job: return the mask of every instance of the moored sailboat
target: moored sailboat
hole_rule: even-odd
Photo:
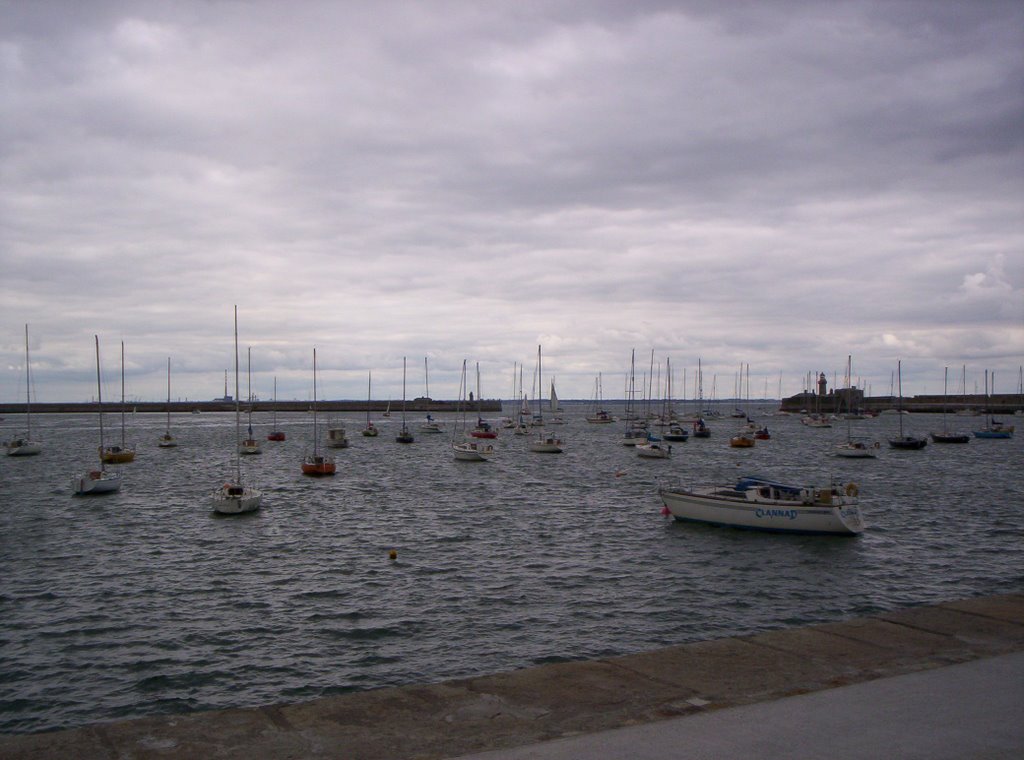
[[[396,437],[396,442],[404,444],[410,444],[414,442],[414,437],[409,430],[406,423],[406,357],[403,356],[403,390],[402,413],[402,424],[400,432]]]
[[[379,429],[373,425],[370,414],[372,378],[372,373],[368,371],[368,387],[366,413],[366,424],[360,433],[365,437],[377,437],[379,434]]]
[[[251,389],[251,346],[247,350],[247,394],[248,398],[247,417],[247,437],[240,444],[239,453],[246,455],[254,455],[262,453],[262,448],[260,443],[254,436],[253,430],[251,422],[252,416],[253,397]]]
[[[238,330],[237,304],[234,308],[234,346],[235,368],[235,436],[234,459],[235,468],[234,479],[226,482],[211,495],[211,504],[215,512],[222,514],[238,514],[251,512],[260,508],[263,493],[258,489],[244,484],[241,475],[241,457],[239,452],[241,437],[239,389]]]
[[[319,438],[317,420],[316,368],[316,350],[314,346],[313,353],[313,403],[312,407],[313,425],[313,452],[304,458],[301,468],[303,474],[316,477],[325,476],[334,476],[336,469],[336,464],[332,457],[320,454],[319,449]]]
[[[918,437],[904,433],[903,426],[903,419],[904,413],[902,403],[901,361],[898,361],[898,406],[899,436],[887,440],[892,448],[904,450],[919,450],[924,448],[927,444],[927,438]]]
[[[827,486],[805,486],[784,484],[758,477],[740,477],[735,485],[717,485],[686,487],[680,484],[662,486],[659,490],[666,512],[677,520],[773,532],[821,534],[854,535],[861,533],[865,527],[857,502],[858,489],[855,484],[831,484]]]
[[[31,421],[31,390],[28,325],[25,324],[25,352],[26,374],[26,431],[25,436],[14,439],[5,443],[6,455],[14,457],[39,455],[42,450],[42,443],[32,440]]]
[[[165,433],[158,441],[159,447],[164,448],[176,447],[178,445],[177,441],[170,431],[171,408],[170,395],[170,357],[168,357],[167,364],[167,400],[166,423]]]
[[[495,455],[495,445],[485,440],[478,440],[466,436],[466,398],[467,390],[466,367],[466,361],[464,359],[460,383],[459,410],[460,424],[453,426],[452,449],[454,458],[459,461],[488,461]],[[460,431],[463,436],[462,440],[455,439]]]
[[[267,441],[286,441],[286,434],[282,431],[278,429],[277,422],[277,398],[276,375],[273,382],[273,396],[274,404],[272,420],[272,431],[267,436]]]
[[[74,495],[94,495],[115,492],[120,489],[122,482],[121,472],[106,472],[102,457],[98,457],[100,461],[99,469],[90,469],[72,481]],[[96,349],[97,379],[97,407],[99,423],[99,451],[102,452],[104,448],[104,434],[98,336],[94,336]]]
[[[968,443],[970,440],[970,435],[966,433],[950,431],[947,424],[947,403],[948,381],[948,367],[944,367],[944,385],[942,417],[943,425],[943,430],[941,433],[933,432],[930,434],[934,443]]]
[[[110,446],[101,449],[101,458],[104,463],[129,463],[133,461],[135,456],[135,449],[126,445],[125,395],[124,350],[124,344],[122,340],[121,345],[121,444]]]

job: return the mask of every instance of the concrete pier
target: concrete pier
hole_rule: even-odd
[[[581,746],[598,733],[624,727],[658,732],[684,723],[678,716],[697,716],[713,723],[740,706],[779,704],[797,695],[840,694],[839,687],[888,683],[898,677],[926,672],[937,677],[915,688],[929,690],[934,705],[948,715],[956,712],[958,695],[941,687],[963,678],[953,666],[977,662],[975,679],[996,678],[1001,671],[1012,681],[1008,689],[993,681],[994,698],[1003,706],[1002,715],[1022,717],[1011,725],[1024,725],[1024,695],[1019,678],[1020,657],[1011,660],[1019,669],[1007,670],[997,658],[1024,652],[1024,592],[890,611],[865,618],[689,644],[639,654],[594,661],[563,663],[434,684],[374,690],[296,704],[141,718],[42,734],[0,736],[0,757],[5,758],[350,758],[447,758],[502,749],[518,757],[536,756],[525,745],[577,736]],[[1010,753],[989,756],[1024,756],[1020,730],[999,738]],[[978,729],[966,723],[949,729],[963,733]],[[908,746],[909,756],[927,756]],[[860,709],[873,710],[869,696]],[[878,714],[877,721],[885,723],[891,716]],[[676,757],[688,757],[680,746]],[[572,748],[558,757],[574,756]]]

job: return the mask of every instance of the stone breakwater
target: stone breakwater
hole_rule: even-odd
[[[321,412],[344,412],[348,413],[383,412],[389,408],[392,414],[401,413],[402,401],[387,401],[317,400],[317,410]],[[240,402],[241,410],[248,412],[304,412],[312,409],[312,401],[270,401]],[[96,402],[58,402],[54,403],[32,403],[31,413],[95,414],[98,410]],[[175,401],[170,404],[171,412],[177,414],[196,412],[232,412],[236,409],[233,401]],[[119,402],[104,402],[102,406],[105,413],[135,412],[140,413],[167,413],[168,407],[167,402],[127,402],[123,404]],[[459,412],[462,408],[457,401],[442,401],[430,399],[419,399],[406,402],[406,414],[432,412]],[[475,415],[478,409],[487,413],[502,412],[501,400],[482,400],[466,406],[468,415]],[[0,404],[0,414],[25,414],[25,404]]]
[[[694,643],[609,659],[554,664],[434,684],[365,691],[298,704],[149,717],[40,734],[0,736],[0,758],[246,758],[445,758],[765,701],[985,658],[1024,651],[1024,592],[888,611],[864,618]]]

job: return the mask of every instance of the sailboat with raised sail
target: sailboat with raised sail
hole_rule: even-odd
[[[101,457],[104,463],[129,463],[133,461],[135,456],[135,449],[126,445],[126,427],[125,416],[126,412],[125,397],[124,345],[122,340],[121,345],[121,444],[106,447],[101,450]]]
[[[907,450],[919,450],[924,448],[927,444],[927,438],[920,438],[908,434],[904,434],[903,425],[902,387],[901,372],[901,360],[899,360],[897,373],[898,377],[898,406],[899,434],[897,437],[889,439],[889,443],[892,448]]]
[[[41,454],[42,449],[42,443],[32,440],[31,421],[31,389],[29,347],[29,334],[28,325],[25,324],[25,355],[26,377],[26,431],[25,436],[6,442],[5,447],[7,456],[29,456]]]
[[[558,398],[555,387],[555,381],[553,377],[550,382],[549,407],[550,417],[548,420],[548,425],[565,425],[566,421],[562,413],[563,411]]]
[[[261,506],[262,494],[260,490],[244,484],[241,476],[240,453],[241,434],[239,390],[238,331],[237,304],[234,308],[235,405],[235,436],[234,459],[235,468],[234,479],[225,483],[212,494],[211,503],[214,510],[221,514],[239,514],[255,511]]]
[[[164,448],[176,447],[178,444],[176,438],[172,435],[170,430],[171,414],[171,406],[170,395],[171,391],[170,380],[170,357],[167,358],[167,399],[166,422],[165,434],[158,440],[159,447]]]
[[[313,452],[305,457],[301,467],[303,475],[316,476],[334,476],[336,469],[336,464],[332,457],[319,454],[319,438],[317,416],[316,371],[316,350],[314,346],[313,353],[313,402],[312,406],[313,428]]]
[[[72,483],[75,495],[90,495],[115,492],[121,488],[122,477],[120,472],[106,472],[102,457],[99,457],[100,464],[98,469],[89,469],[82,475],[74,479]],[[98,336],[95,337],[97,376],[97,407],[99,422],[99,451],[102,452],[104,448],[104,433]]]
[[[406,357],[403,356],[403,390],[402,413],[402,424],[400,432],[396,437],[396,442],[406,444],[410,444],[414,442],[414,437],[409,430],[406,423]]]
[[[272,441],[286,441],[286,434],[282,431],[278,429],[277,422],[277,396],[276,375],[273,381],[273,396],[274,404],[272,422],[272,431],[267,436],[267,440]]]

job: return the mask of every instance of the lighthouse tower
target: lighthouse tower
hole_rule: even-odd
[[[824,372],[820,372],[818,380],[818,395],[821,397],[825,397],[827,394],[827,380]]]

